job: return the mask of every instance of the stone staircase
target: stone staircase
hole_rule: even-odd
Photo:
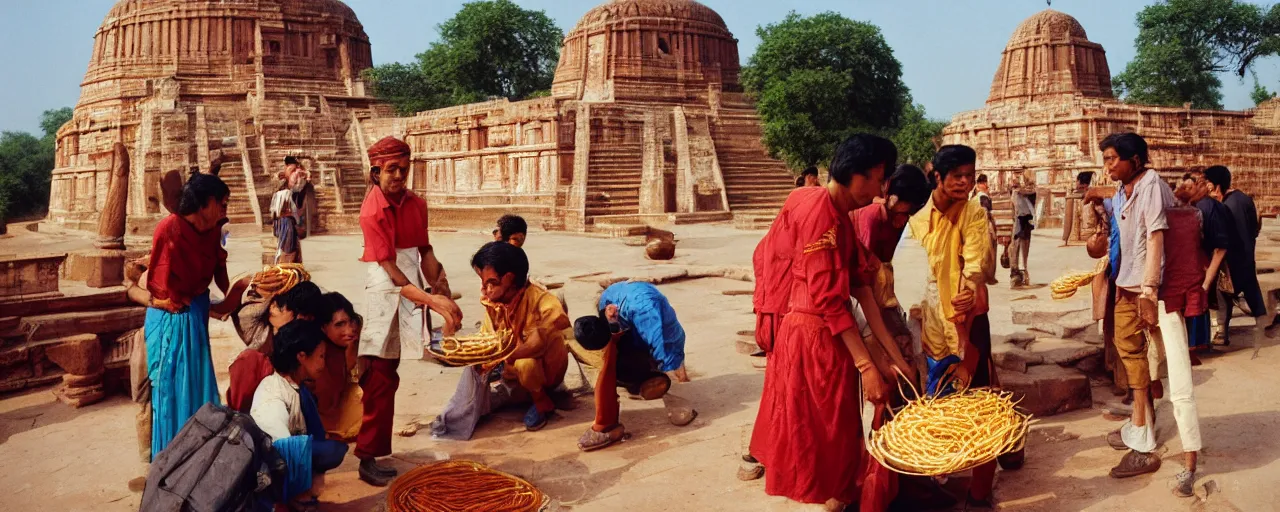
[[[256,197],[251,198],[246,184],[243,166],[238,156],[231,161],[227,161],[222,164],[219,176],[231,191],[231,199],[228,203],[227,214],[228,220],[233,224],[254,224],[256,220],[250,201],[257,201]]]
[[[770,158],[763,144],[760,120],[753,105],[745,99],[728,97],[722,105],[712,126],[712,134],[716,143],[717,155],[725,185],[729,203],[729,209],[735,213],[772,216],[781,206],[794,187],[795,177],[783,162]]]
[[[614,144],[593,146],[591,150],[588,175],[585,214],[587,218],[610,215],[635,215],[639,213],[639,198],[643,163],[642,156],[642,145],[637,143]]]

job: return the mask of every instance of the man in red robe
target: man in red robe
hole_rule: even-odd
[[[450,335],[460,327],[461,311],[451,298],[447,283],[428,239],[427,203],[405,186],[410,167],[410,147],[398,139],[386,137],[369,148],[371,186],[361,207],[360,222],[364,240],[364,251],[360,260],[367,263],[366,305],[367,315],[358,350],[363,371],[360,382],[364,412],[355,453],[360,460],[359,477],[376,486],[384,486],[397,474],[393,467],[378,465],[375,458],[390,455],[395,393],[399,383],[398,370],[403,345],[411,359],[420,359],[423,354],[424,327],[423,306],[438,313],[445,319],[444,332]]]
[[[861,420],[862,393],[873,403],[884,404],[890,385],[875,367],[851,312],[849,262],[856,244],[848,212],[868,204],[883,192],[884,169],[893,167],[898,153],[890,141],[874,136],[857,134],[838,146],[830,170],[830,180],[825,187],[803,187],[792,192],[762,243],[767,245],[759,254],[766,273],[756,281],[767,285],[776,283],[774,276],[786,275],[789,300],[774,340],[750,451],[764,466],[786,469],[766,472],[766,493],[805,503],[823,504],[833,511],[859,500],[857,483],[864,449]],[[769,294],[778,291],[768,286],[763,289],[762,304],[782,302]]]

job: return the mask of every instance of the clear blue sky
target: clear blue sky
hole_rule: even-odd
[[[757,47],[756,27],[782,19],[791,9],[805,15],[832,10],[850,18],[870,22],[880,27],[904,69],[904,79],[917,102],[924,104],[930,116],[945,119],[958,112],[982,106],[1006,41],[1019,22],[1045,7],[1044,0],[702,0],[720,13],[739,41],[744,64]],[[38,131],[38,117],[43,110],[75,105],[92,46],[92,37],[114,0],[4,0],[0,8],[0,130]],[[435,26],[455,14],[463,0],[347,0],[357,13],[372,41],[374,63],[411,60],[437,37]],[[1113,74],[1118,73],[1134,55],[1135,13],[1151,1],[1055,0],[1053,7],[1078,18],[1093,41],[1104,45]],[[568,31],[587,10],[605,0],[515,0],[527,8],[543,10],[563,28]],[[1242,81],[1231,75],[1222,77],[1226,108],[1237,109],[1250,107],[1251,77]],[[1260,62],[1256,68],[1263,83],[1273,90],[1280,88],[1280,59],[1272,58]]]

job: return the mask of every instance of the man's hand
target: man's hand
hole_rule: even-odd
[[[169,299],[155,299],[154,296],[151,300],[150,307],[163,310],[173,314],[181,313],[185,308],[185,306]]]
[[[866,370],[861,372],[861,381],[864,395],[867,400],[877,405],[887,403],[889,396],[888,385],[878,370],[871,364]]]
[[[668,373],[668,375],[673,381],[682,383],[686,383],[690,381],[685,366],[682,364],[680,367]]]
[[[973,309],[976,303],[976,297],[974,292],[967,288],[954,296],[951,301],[953,307],[957,313],[962,314],[967,313]]]
[[[433,311],[442,316],[445,322],[442,329],[444,335],[454,335],[461,327],[461,323],[463,316],[459,306],[449,296],[439,295],[430,295],[431,302],[425,305]]]

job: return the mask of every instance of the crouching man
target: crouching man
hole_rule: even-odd
[[[585,452],[601,449],[621,440],[626,432],[619,420],[618,387],[625,388],[632,397],[647,400],[663,399],[670,422],[678,426],[688,425],[697,415],[696,411],[683,405],[681,401],[667,394],[673,380],[680,382],[689,382],[684,363],[685,332],[667,298],[651,283],[623,282],[611,285],[603,293],[598,304],[599,316],[587,316],[577,319],[574,326],[575,342],[570,342],[571,349],[579,360],[599,370],[595,392],[596,419],[594,424],[579,440],[579,448]]]

